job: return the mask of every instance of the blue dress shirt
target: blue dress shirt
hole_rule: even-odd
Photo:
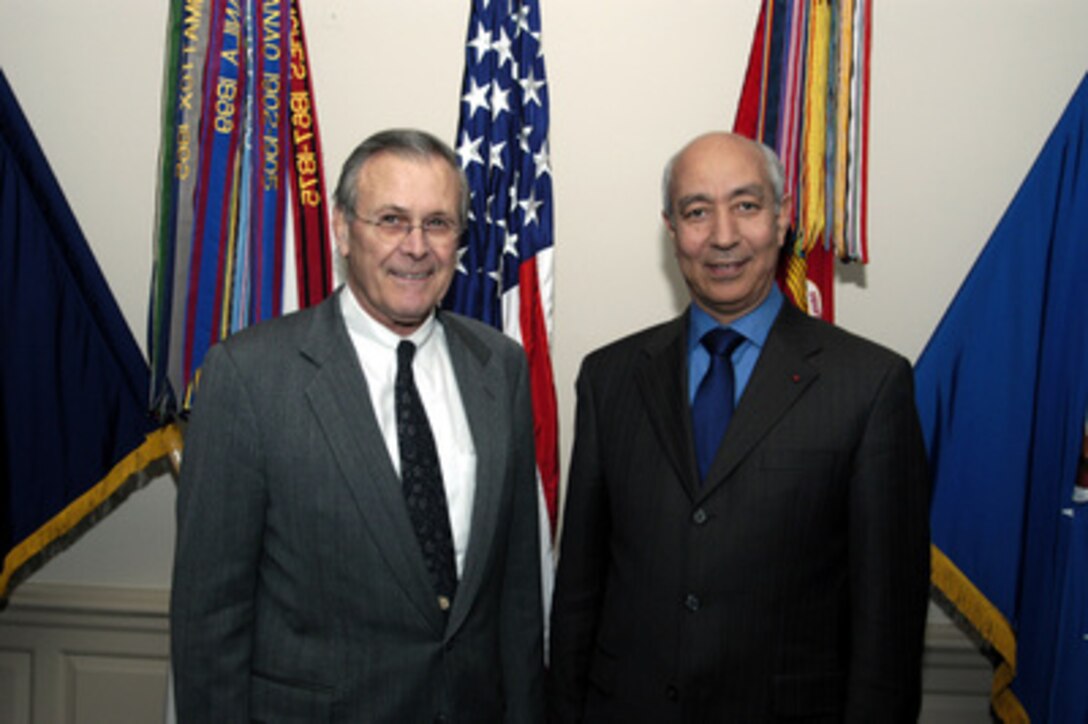
[[[760,355],[770,329],[784,301],[784,297],[776,285],[772,285],[770,293],[755,309],[727,325],[743,335],[745,339],[732,354],[735,382],[734,386],[735,404],[739,401]],[[696,391],[710,364],[709,353],[700,342],[703,335],[711,329],[720,325],[711,315],[692,303],[689,307],[689,319],[687,344],[688,358],[688,400],[690,405],[694,398]]]

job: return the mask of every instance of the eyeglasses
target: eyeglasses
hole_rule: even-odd
[[[460,233],[460,224],[450,218],[442,216],[429,217],[414,225],[408,217],[394,213],[386,213],[374,219],[363,217],[353,213],[352,215],[360,221],[376,228],[379,234],[389,240],[400,241],[407,237],[414,229],[419,228],[424,236],[430,240],[441,242],[450,240]]]

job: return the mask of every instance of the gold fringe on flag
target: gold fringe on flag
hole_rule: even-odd
[[[997,658],[991,693],[991,704],[996,714],[1007,724],[1027,723],[1031,720],[1011,688],[1015,676],[1017,651],[1016,636],[1004,615],[936,545],[931,545],[931,582],[947,602],[955,608],[949,615],[963,618],[984,642]]]
[[[51,557],[71,544],[88,528],[106,515],[131,493],[142,487],[159,474],[166,472],[165,464],[169,463],[176,473],[182,448],[182,436],[176,424],[170,424],[149,434],[144,443],[126,456],[110,470],[105,477],[18,544],[5,556],[0,581],[0,608],[17,584],[26,578]]]

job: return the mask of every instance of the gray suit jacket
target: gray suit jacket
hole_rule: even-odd
[[[928,473],[913,398],[910,366],[898,355],[803,314],[787,303],[775,321],[706,481],[699,484],[687,398],[686,315],[603,348],[586,358],[578,382],[577,420],[552,621],[552,714],[556,721],[617,722],[911,722],[918,716],[920,690],[920,662],[928,589]]]
[[[180,722],[246,721],[289,722],[534,722],[543,718],[542,624],[532,416],[523,350],[492,328],[455,315],[440,312],[477,454],[477,486],[463,576],[447,621],[439,609],[405,506],[398,478],[383,441],[359,364],[334,296],[317,307],[250,328],[211,349],[205,360],[181,469],[171,621],[177,708]]]

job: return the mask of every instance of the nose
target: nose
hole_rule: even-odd
[[[727,208],[719,206],[715,208],[712,220],[710,241],[713,245],[721,247],[730,247],[738,242],[738,234],[736,220]]]
[[[400,250],[404,253],[415,258],[420,258],[426,255],[429,250],[429,243],[426,238],[421,224],[417,224],[410,227],[399,245]]]

